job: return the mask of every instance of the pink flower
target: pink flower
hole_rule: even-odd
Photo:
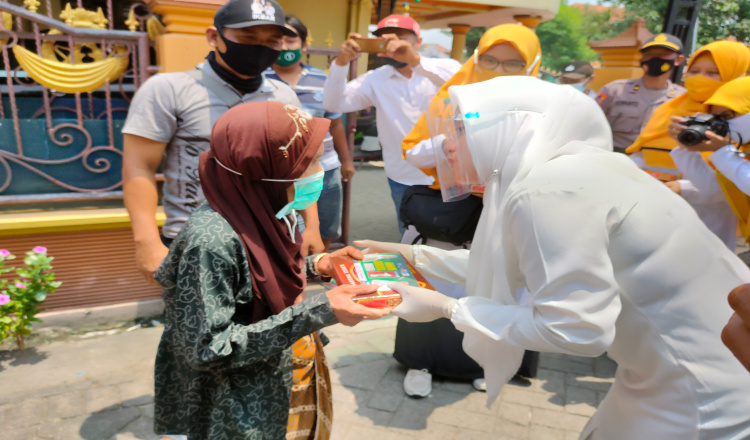
[[[6,303],[10,302],[10,296],[5,294],[0,294],[0,305],[6,304]]]
[[[0,257],[6,257],[12,254],[11,253],[11,252],[5,249],[0,249]]]
[[[47,252],[47,248],[41,246],[37,246],[32,249],[33,252],[38,253],[45,253]]]
[[[23,289],[27,287],[26,284],[25,284],[21,282],[16,282],[15,285],[16,288]]]

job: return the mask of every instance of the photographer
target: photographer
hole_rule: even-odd
[[[669,125],[673,116],[683,116],[709,112],[709,106],[705,103],[721,86],[744,75],[750,65],[750,50],[740,43],[727,41],[717,41],[704,46],[697,50],[688,63],[685,77],[686,93],[665,103],[654,111],[653,115],[638,138],[626,151],[637,165],[654,177],[668,184],[673,191],[680,193],[683,197],[696,211],[703,222],[733,250],[735,245],[736,219],[721,195],[698,190],[700,184],[695,184],[691,170],[677,165],[669,153],[677,144],[669,134]]]
[[[744,77],[732,81],[719,88],[706,103],[713,118],[705,123],[695,122],[701,119],[708,119],[704,115],[688,118],[674,116],[669,127],[669,135],[680,143],[670,154],[675,163],[687,179],[668,183],[671,189],[683,195],[690,191],[697,191],[701,198],[713,200],[718,209],[729,209],[735,212],[728,215],[734,224],[734,214],[740,219],[742,230],[746,240],[750,237],[750,230],[748,226],[748,205],[750,190],[750,165],[735,147],[750,143],[750,122],[745,115],[750,113],[750,77]],[[718,175],[706,161],[705,156],[718,171]],[[732,244],[729,248],[734,249],[734,234],[730,237]],[[698,139],[698,134],[704,130],[705,134]]]

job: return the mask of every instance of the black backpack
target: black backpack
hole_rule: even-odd
[[[400,210],[400,219],[407,226],[412,225],[416,228],[420,235],[415,242],[422,238],[427,238],[450,243],[460,246],[472,241],[483,207],[483,202],[481,198],[473,196],[454,202],[443,202],[440,190],[435,190],[423,185],[415,185],[407,188],[401,201]]]

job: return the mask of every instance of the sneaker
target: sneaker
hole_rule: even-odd
[[[487,387],[486,382],[484,378],[481,378],[473,380],[472,384],[475,389],[479,391],[485,392],[487,391]]]
[[[432,376],[427,369],[418,370],[414,369],[409,369],[404,380],[403,386],[406,394],[413,397],[426,397],[431,393],[432,389],[431,382]]]

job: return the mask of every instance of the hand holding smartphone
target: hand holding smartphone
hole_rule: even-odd
[[[356,43],[360,48],[361,52],[372,53],[382,53],[386,51],[387,40],[382,38],[355,38]]]

